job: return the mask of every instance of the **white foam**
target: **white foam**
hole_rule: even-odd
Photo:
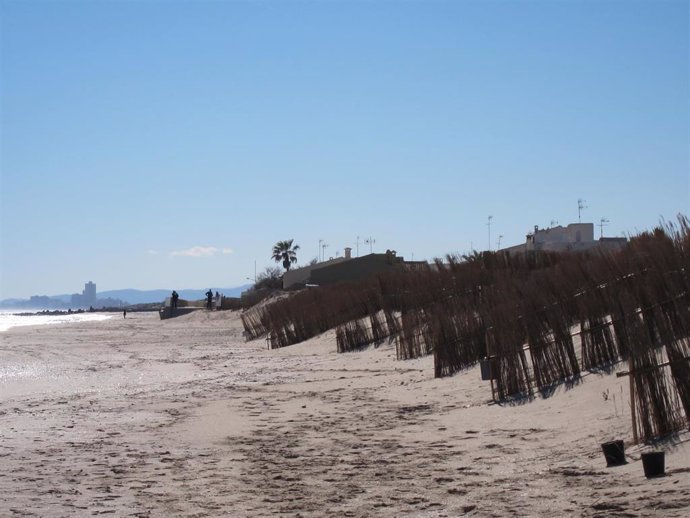
[[[46,314],[22,315],[14,313],[6,313],[0,313],[0,333],[14,327],[27,326],[48,325],[83,322],[100,321],[112,318],[112,315],[108,315],[100,313],[69,313],[50,315]]]

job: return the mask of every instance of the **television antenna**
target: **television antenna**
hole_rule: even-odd
[[[325,260],[325,249],[330,246],[330,245],[324,242],[323,243],[321,246],[323,252],[322,255],[322,260]]]
[[[366,244],[369,244],[370,248],[370,253],[373,253],[373,244],[377,241],[374,239],[375,238],[369,237],[364,240],[365,245]]]
[[[491,251],[491,225],[493,217],[494,216],[490,215],[488,217],[487,228],[488,226],[488,250]]]
[[[499,235],[498,237],[497,244],[497,250],[500,250],[501,242],[501,241],[504,236],[503,235]]]
[[[321,261],[322,249],[322,244],[324,241],[323,239],[319,239],[318,244],[318,253],[317,255],[319,259],[319,261]]]
[[[359,250],[360,236],[357,236],[356,239],[356,255],[358,258],[359,254]]]
[[[600,238],[603,238],[603,228],[604,226],[608,226],[609,220],[605,218],[601,218],[600,222],[598,226],[600,226]]]
[[[578,199],[578,223],[581,223],[581,211],[586,208],[589,208],[583,204],[587,201],[583,199]]]

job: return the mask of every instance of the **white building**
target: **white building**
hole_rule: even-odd
[[[602,238],[598,240],[594,240],[594,223],[578,223],[570,224],[566,227],[558,226],[540,230],[536,225],[533,232],[527,234],[525,243],[499,250],[503,252],[514,253],[523,253],[528,251],[573,252],[589,250],[595,248],[604,248],[610,250],[617,250],[623,247],[627,242],[626,238]]]

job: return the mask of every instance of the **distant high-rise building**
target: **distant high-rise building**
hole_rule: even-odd
[[[71,295],[71,306],[78,308],[83,307],[83,295],[78,293],[76,293]]]
[[[76,307],[87,308],[95,306],[97,301],[96,290],[96,284],[90,281],[86,283],[83,292],[80,294],[76,293],[71,296],[71,304]]]
[[[85,287],[83,293],[84,306],[92,306],[96,304],[96,284],[90,281],[85,284]]]

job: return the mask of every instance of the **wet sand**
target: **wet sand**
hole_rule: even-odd
[[[161,322],[155,313],[135,313],[101,322],[12,329],[0,335],[0,516],[90,516],[97,515],[153,517],[258,516],[442,517],[447,516],[690,516],[690,434],[684,433],[664,443],[667,477],[646,480],[639,457],[648,447],[632,447],[626,379],[608,375],[588,375],[575,389],[558,388],[552,397],[525,404],[499,405],[491,403],[489,384],[481,381],[478,367],[448,379],[433,379],[433,358],[396,362],[393,343],[356,353],[336,354],[334,332],[298,345],[270,352],[261,340],[245,343],[238,313],[197,313]],[[628,464],[607,469],[599,444],[612,439],[625,439]]]

